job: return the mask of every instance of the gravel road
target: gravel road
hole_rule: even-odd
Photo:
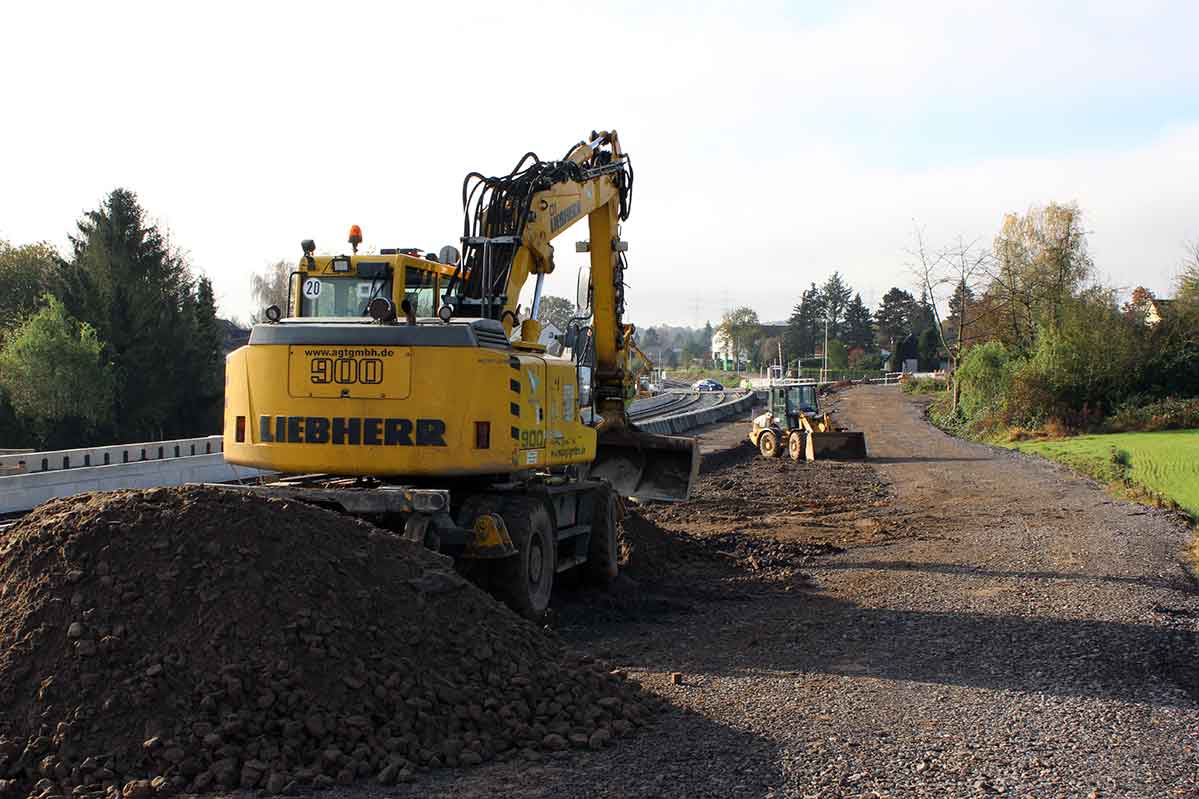
[[[798,548],[793,570],[764,570],[760,580],[741,557],[735,577],[704,571],[704,584],[683,566],[656,606],[652,586],[622,582],[617,591],[651,595],[634,609],[590,613],[603,603],[567,597],[556,627],[569,642],[610,659],[671,704],[652,730],[605,751],[419,775],[416,783],[385,790],[388,796],[455,797],[1199,797],[1199,591],[1177,561],[1188,532],[1166,513],[1112,500],[1100,488],[1049,463],[949,438],[924,423],[918,406],[892,386],[848,390],[838,399],[841,420],[866,433],[872,465],[759,463],[748,449],[720,452],[744,435],[744,421],[716,427],[705,436],[709,459],[697,512],[645,510],[647,520],[676,535],[729,537],[729,529],[764,542],[821,542],[833,555]],[[767,524],[735,517],[717,490],[730,485],[761,516],[780,498]],[[847,467],[870,485],[868,491],[846,491]],[[857,510],[837,497],[877,497]],[[383,790],[357,789],[365,797]]]

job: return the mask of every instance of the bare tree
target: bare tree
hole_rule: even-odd
[[[290,277],[295,267],[287,261],[280,260],[268,266],[264,271],[251,274],[251,294],[253,304],[256,310],[251,313],[251,323],[263,322],[265,308],[275,305],[287,312]]]
[[[991,252],[977,246],[977,241],[968,242],[959,235],[955,243],[934,251],[926,243],[922,229],[916,225],[914,232],[914,247],[907,252],[911,259],[909,266],[919,282],[923,293],[928,296],[936,331],[942,347],[949,356],[949,368],[951,376],[955,372],[965,349],[973,340],[971,330],[979,318],[972,303],[975,292],[979,290],[993,260]],[[942,321],[937,305],[944,296],[951,311],[951,318]],[[953,402],[956,407],[958,395],[956,380],[954,380]],[[953,327],[953,335],[947,340],[946,327]]]

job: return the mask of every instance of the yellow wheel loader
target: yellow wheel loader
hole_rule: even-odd
[[[867,455],[864,433],[833,427],[831,416],[821,412],[816,384],[797,381],[773,381],[768,388],[768,401],[767,410],[752,420],[749,439],[763,457],[771,458],[780,456],[785,450],[793,461],[813,461],[821,459],[865,459]]]
[[[505,176],[468,175],[463,185],[463,255],[447,246],[435,257],[407,249],[360,255],[361,230],[351,228],[349,255],[316,256],[314,242],[305,240],[286,311],[268,308],[267,323],[254,326],[248,344],[228,356],[224,448],[227,461],[289,475],[275,482],[245,489],[302,500],[374,519],[415,541],[452,556],[518,611],[536,619],[547,609],[555,574],[577,566],[599,583],[616,576],[618,496],[668,500],[686,500],[700,462],[693,439],[651,435],[636,430],[625,413],[625,398],[635,391],[623,314],[627,246],[618,226],[630,214],[633,168],[614,131],[595,133],[554,162],[528,154]],[[554,270],[552,240],[585,218],[590,236],[576,246],[590,258],[589,280],[580,279],[580,313],[568,332],[570,357],[553,357],[540,342],[539,308],[544,277]],[[536,279],[528,318],[520,323],[518,298],[530,275]]]

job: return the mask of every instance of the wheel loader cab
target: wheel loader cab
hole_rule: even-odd
[[[819,403],[817,397],[815,385],[794,385],[792,386],[777,386],[771,387],[771,399],[770,410],[776,417],[787,420],[788,427],[799,427],[798,419],[800,415],[810,416],[819,414]]]

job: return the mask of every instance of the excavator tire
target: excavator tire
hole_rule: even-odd
[[[788,437],[788,454],[792,461],[799,462],[805,460],[805,433],[798,430],[792,430]]]
[[[758,447],[761,455],[766,458],[772,458],[778,456],[780,453],[777,436],[772,430],[763,430],[758,437]]]
[[[531,620],[538,621],[543,617],[550,602],[557,562],[556,541],[553,524],[548,511],[542,502],[528,497],[515,497],[506,503],[501,514],[517,552],[516,556],[499,562],[494,587],[496,592],[513,610]]]
[[[597,491],[595,512],[592,521],[587,560],[583,565],[583,574],[588,583],[600,586],[607,586],[618,574],[619,570],[618,559],[617,524],[619,513],[618,498],[610,488],[604,488]]]

